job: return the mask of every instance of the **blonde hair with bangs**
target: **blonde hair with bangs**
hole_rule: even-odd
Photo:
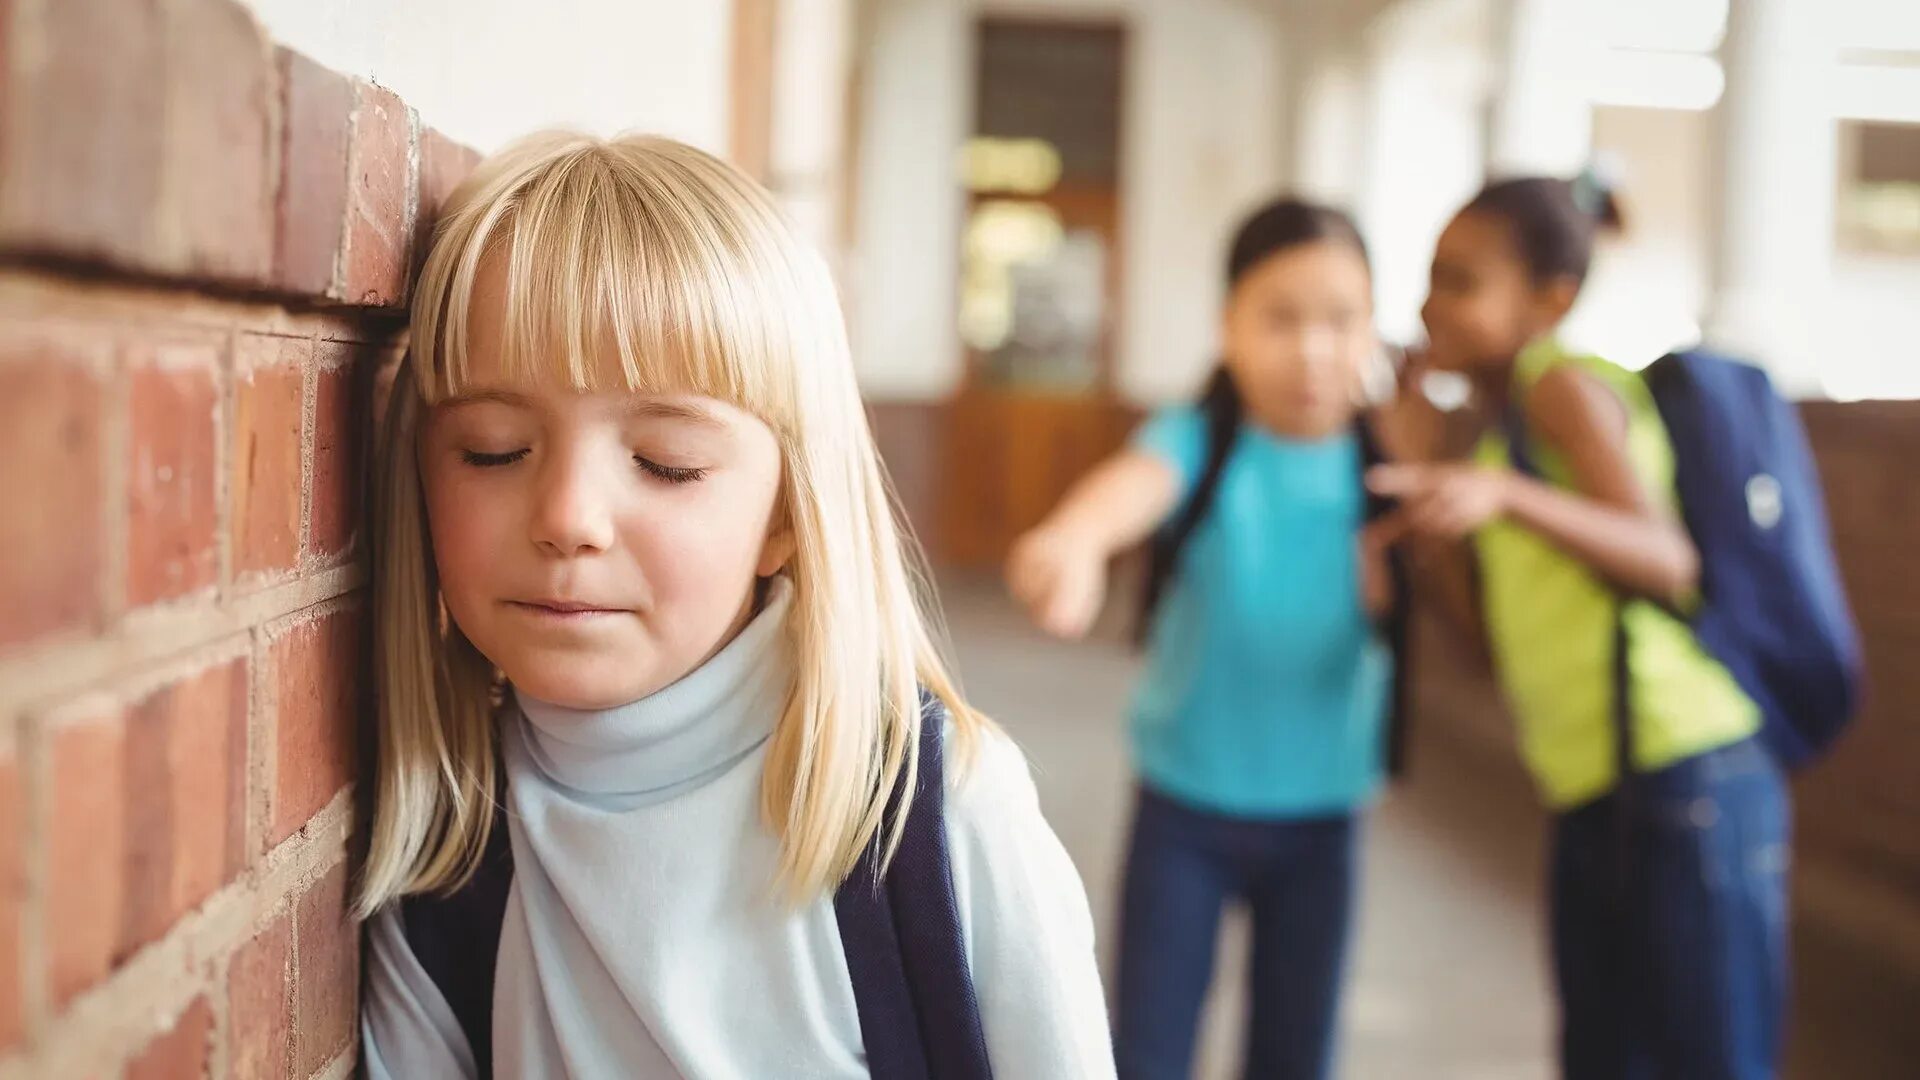
[[[688,392],[718,398],[756,415],[774,431],[784,464],[780,504],[796,548],[787,570],[795,590],[786,630],[796,661],[795,683],[769,744],[760,796],[762,817],[782,842],[776,883],[795,902],[837,886],[878,834],[890,852],[898,840],[899,816],[885,813],[895,783],[915,784],[922,685],[948,705],[959,739],[954,757],[961,764],[989,722],[964,704],[936,645],[922,559],[901,527],[858,395],[839,303],[823,261],[793,235],[766,193],[736,169],[695,148],[659,137],[626,136],[609,140],[552,131],[527,138],[482,163],[447,200],[414,295],[410,351],[396,374],[377,454],[373,515],[377,745],[371,838],[356,902],[362,916],[410,893],[450,891],[471,877],[493,826],[498,769],[493,667],[446,616],[440,603],[416,456],[423,414],[468,379],[466,328],[482,262],[505,259],[504,364],[507,376],[579,388]]]

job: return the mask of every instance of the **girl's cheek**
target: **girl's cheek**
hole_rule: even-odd
[[[656,586],[677,592],[698,587],[704,581],[718,582],[752,572],[750,565],[760,543],[757,535],[749,545],[746,534],[753,525],[740,521],[723,500],[719,506],[708,508],[710,512],[696,512],[684,507],[679,512],[646,514],[628,530],[628,543]]]
[[[497,526],[484,514],[476,514],[455,500],[448,500],[430,510],[430,531],[439,576],[443,586],[451,592],[461,592],[472,582],[482,577],[490,564],[497,563],[489,555],[498,545]]]

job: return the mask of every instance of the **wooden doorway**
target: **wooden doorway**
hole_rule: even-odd
[[[1078,477],[1122,442],[1133,413],[1119,402],[1115,384],[1115,351],[1124,250],[1121,237],[1120,141],[1125,31],[1118,23],[1042,21],[993,17],[978,24],[973,134],[963,155],[969,196],[961,246],[960,327],[966,372],[946,415],[937,552],[951,566],[996,566],[1020,532],[1036,523]]]

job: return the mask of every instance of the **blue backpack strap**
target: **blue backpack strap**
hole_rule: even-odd
[[[835,898],[836,919],[851,978],[870,1076],[907,1080],[926,1080],[930,1077],[888,890],[875,877],[871,848],[858,869],[839,890]]]
[[[467,1038],[480,1078],[491,1077],[493,992],[501,931],[513,874],[513,863],[504,796],[495,798],[495,815],[481,862],[473,877],[459,889],[445,896],[413,895],[401,900],[401,922],[408,945],[446,1001]]]
[[[938,699],[922,691],[916,794],[908,803],[902,835],[882,887],[876,887],[872,872],[883,840],[877,836],[862,866],[836,893],[835,907],[850,971],[871,1075],[877,1080],[986,1080],[992,1076],[954,891],[945,825],[943,748],[946,711]]]
[[[1610,715],[1616,781],[1614,822],[1616,871],[1614,884],[1624,903],[1630,866],[1631,849],[1629,832],[1632,814],[1629,807],[1634,766],[1631,696],[1632,677],[1628,634],[1624,615],[1630,598],[1616,594],[1611,638]],[[1522,402],[1511,403],[1501,417],[1501,426],[1507,445],[1509,463],[1516,472],[1543,483],[1551,483],[1538,466]]]

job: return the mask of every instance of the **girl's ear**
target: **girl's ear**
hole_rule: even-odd
[[[1582,284],[1572,277],[1560,276],[1536,288],[1534,303],[1542,324],[1549,327],[1556,326],[1567,316],[1577,299]]]
[[[797,540],[793,516],[790,511],[791,499],[787,482],[782,481],[768,520],[766,534],[756,565],[756,575],[761,578],[770,577],[786,567],[797,553]]]
[[[778,520],[771,528],[761,550],[756,566],[756,575],[763,578],[772,576],[786,567],[796,553],[797,547],[794,531],[786,520]]]

